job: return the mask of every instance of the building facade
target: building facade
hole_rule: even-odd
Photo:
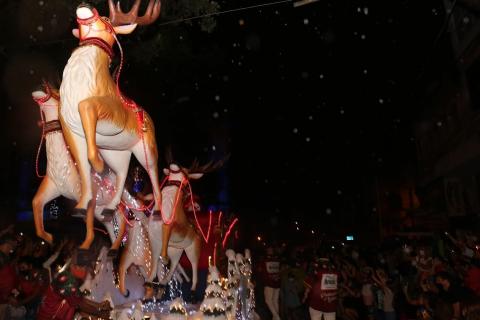
[[[444,0],[445,16],[445,26],[434,45],[434,50],[422,75],[414,101],[422,111],[414,126],[414,133],[416,141],[418,164],[417,170],[418,176],[417,192],[420,198],[423,217],[447,218],[451,221],[462,224],[475,222],[480,214],[480,21],[476,11],[480,10],[473,1],[456,1]]]

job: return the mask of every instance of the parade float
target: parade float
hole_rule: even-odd
[[[188,168],[180,166],[170,158],[162,179],[158,169],[158,152],[153,121],[143,108],[122,93],[119,83],[123,62],[123,51],[116,34],[129,34],[139,25],[153,24],[160,14],[160,0],[149,0],[144,16],[137,16],[141,0],[136,0],[130,11],[124,14],[119,5],[109,0],[110,18],[101,17],[96,9],[86,4],[81,4],[76,11],[78,27],[72,34],[79,39],[79,47],[74,50],[63,71],[63,78],[59,90],[44,82],[41,89],[31,92],[40,109],[42,128],[42,140],[46,142],[47,171],[44,177],[39,174],[37,153],[37,175],[43,179],[32,202],[36,234],[54,247],[56,243],[55,232],[46,232],[43,220],[44,205],[61,195],[76,202],[72,215],[79,218],[78,223],[86,223],[86,236],[75,253],[74,261],[91,261],[95,267],[92,274],[88,275],[79,289],[90,300],[111,308],[110,319],[254,319],[254,297],[251,279],[251,258],[248,250],[243,255],[227,249],[238,220],[235,216],[225,220],[222,213],[200,213],[200,206],[195,201],[190,181],[219,168],[224,161],[212,162],[202,166],[196,161]],[[137,198],[125,188],[132,153],[150,178],[152,197]],[[94,240],[94,218],[102,223],[111,240],[111,247],[103,247],[99,255],[93,256],[89,250]],[[190,292],[197,290],[199,265],[208,271],[207,286],[201,302],[183,293],[182,284],[188,282]],[[120,51],[120,63],[113,77],[110,70],[115,43]],[[224,277],[215,264],[221,258],[228,261]]]

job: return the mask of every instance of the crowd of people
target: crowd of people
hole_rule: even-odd
[[[375,247],[361,246],[350,241],[340,242],[324,241],[320,244],[294,247],[287,245],[266,248],[263,256],[254,258],[257,311],[261,319],[324,320],[342,319],[349,320],[407,320],[411,319],[470,320],[480,319],[480,242],[474,234],[459,231],[452,233],[417,235],[413,234],[388,238]],[[79,289],[88,272],[93,270],[92,259],[76,254],[78,243],[73,239],[51,246],[33,236],[28,236],[11,226],[0,232],[0,319],[71,319],[76,312],[107,317],[112,308],[107,302],[97,303],[86,299]]]
[[[257,301],[257,309],[262,319],[296,319],[329,320],[337,319],[354,320],[380,320],[437,319],[444,320],[463,319],[472,320],[480,318],[480,241],[470,232],[458,231],[453,234],[446,232],[442,234],[412,234],[389,238],[374,247],[360,246],[351,242],[325,242],[315,247],[309,246],[299,246],[292,248],[286,245],[277,248],[269,247],[256,267]]]
[[[85,315],[86,320],[92,315],[108,319],[111,307],[108,302],[97,303],[86,298],[80,288],[88,273],[93,271],[93,264],[95,260],[88,256],[78,254],[78,244],[74,237],[52,246],[43,241],[19,231],[12,225],[0,232],[0,320],[26,320],[35,319],[40,320],[55,319],[62,320],[73,319],[74,315],[78,313]]]

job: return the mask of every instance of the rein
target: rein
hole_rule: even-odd
[[[43,112],[40,107],[39,109],[42,127],[42,132],[40,141],[36,156],[35,163],[35,169],[37,177],[42,178],[46,176],[39,173],[39,159],[41,150],[46,134],[55,131],[61,130],[61,126],[59,121],[57,120],[50,121],[46,123]],[[43,84],[42,84],[46,94],[44,97],[36,98],[34,96],[33,100],[41,107],[58,107],[58,105],[46,104],[45,103],[52,98],[53,98],[59,101],[60,99],[59,95],[52,91],[49,85],[46,81],[43,81]]]

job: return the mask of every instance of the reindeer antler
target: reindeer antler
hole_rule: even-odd
[[[193,163],[192,164],[188,170],[189,173],[208,173],[216,170],[223,166],[226,161],[228,160],[229,156],[228,154],[227,156],[217,161],[210,160],[209,162],[204,165],[200,165],[197,159],[194,159]]]
[[[136,23],[139,25],[147,25],[152,23],[159,17],[161,8],[161,0],[150,0],[144,15],[138,18],[138,12],[140,5],[141,0],[136,0],[131,9],[126,13],[123,12],[120,5],[120,1],[118,1],[114,4],[113,0],[108,0],[108,3],[110,15],[109,19],[110,19],[112,25],[116,26]]]

